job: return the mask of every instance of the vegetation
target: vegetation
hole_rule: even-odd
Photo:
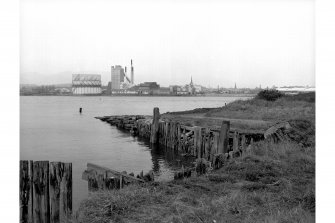
[[[256,98],[259,99],[270,101],[274,101],[278,99],[284,95],[284,94],[280,92],[277,90],[264,90],[260,91],[257,95]]]
[[[189,111],[164,114],[165,118],[178,118],[193,125],[198,124],[202,126],[218,124],[221,117],[230,119],[233,126],[253,125],[262,128],[268,124],[282,120],[288,121],[295,131],[285,132],[290,141],[282,141],[277,144],[266,141],[260,141],[255,143],[250,151],[237,158],[228,161],[219,169],[198,177],[194,176],[187,179],[164,182],[158,182],[129,186],[117,191],[103,191],[94,193],[86,200],[82,202],[77,214],[77,222],[200,222],[315,222],[315,93],[294,95],[284,95],[274,100],[266,100],[258,98],[242,101],[236,101],[223,107],[207,109],[207,108]]]
[[[110,191],[96,192],[81,204],[77,217],[78,222],[202,222],[315,222],[315,153],[314,148],[303,148],[293,143],[285,142],[278,144],[273,144],[263,141],[256,144],[249,154],[227,162],[222,168],[201,177],[192,177],[188,179],[166,182],[156,182],[149,184],[133,185],[117,191]]]
[[[274,122],[292,119],[304,119],[315,123],[315,93],[302,93],[297,95],[284,95],[274,101],[261,99],[257,97],[247,100],[238,100],[228,104],[226,106],[215,108],[205,108],[188,111],[168,113],[171,116],[176,116],[180,115],[189,117],[196,116],[204,118],[222,118],[231,119],[254,120],[272,121]]]

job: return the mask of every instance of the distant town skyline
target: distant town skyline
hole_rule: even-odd
[[[102,0],[94,1],[88,0],[52,1],[22,0],[20,7],[21,12],[20,61],[21,65],[20,84],[50,84],[71,83],[72,74],[80,73],[87,74],[101,74],[103,86],[111,80],[111,66],[118,65],[130,67],[130,59],[134,59],[135,77],[135,84],[151,81],[157,82],[162,86],[189,84],[192,75],[194,84],[215,87],[234,87],[236,82],[238,88],[246,87],[250,88],[272,86],[315,85],[314,38],[314,0],[263,0],[209,1],[200,0],[191,2],[186,0],[178,1],[112,1]]]

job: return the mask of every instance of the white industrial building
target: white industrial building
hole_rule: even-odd
[[[73,74],[72,77],[72,91],[73,95],[96,95],[101,94],[102,90],[101,85],[101,75],[89,74]]]

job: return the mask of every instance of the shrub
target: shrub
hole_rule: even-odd
[[[257,95],[256,98],[265,100],[270,101],[274,101],[283,96],[284,95],[280,92],[276,90],[264,90],[260,91]]]

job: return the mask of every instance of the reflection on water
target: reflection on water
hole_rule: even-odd
[[[174,171],[179,170],[182,166],[187,167],[191,167],[196,158],[189,156],[184,156],[176,150],[174,150],[163,145],[155,144],[151,144],[149,140],[142,137],[137,137],[132,136],[129,132],[121,129],[117,129],[122,137],[130,137],[135,139],[139,144],[149,148],[151,156],[152,165],[152,169],[154,172],[155,180],[159,181],[166,180],[172,180],[174,175]]]

